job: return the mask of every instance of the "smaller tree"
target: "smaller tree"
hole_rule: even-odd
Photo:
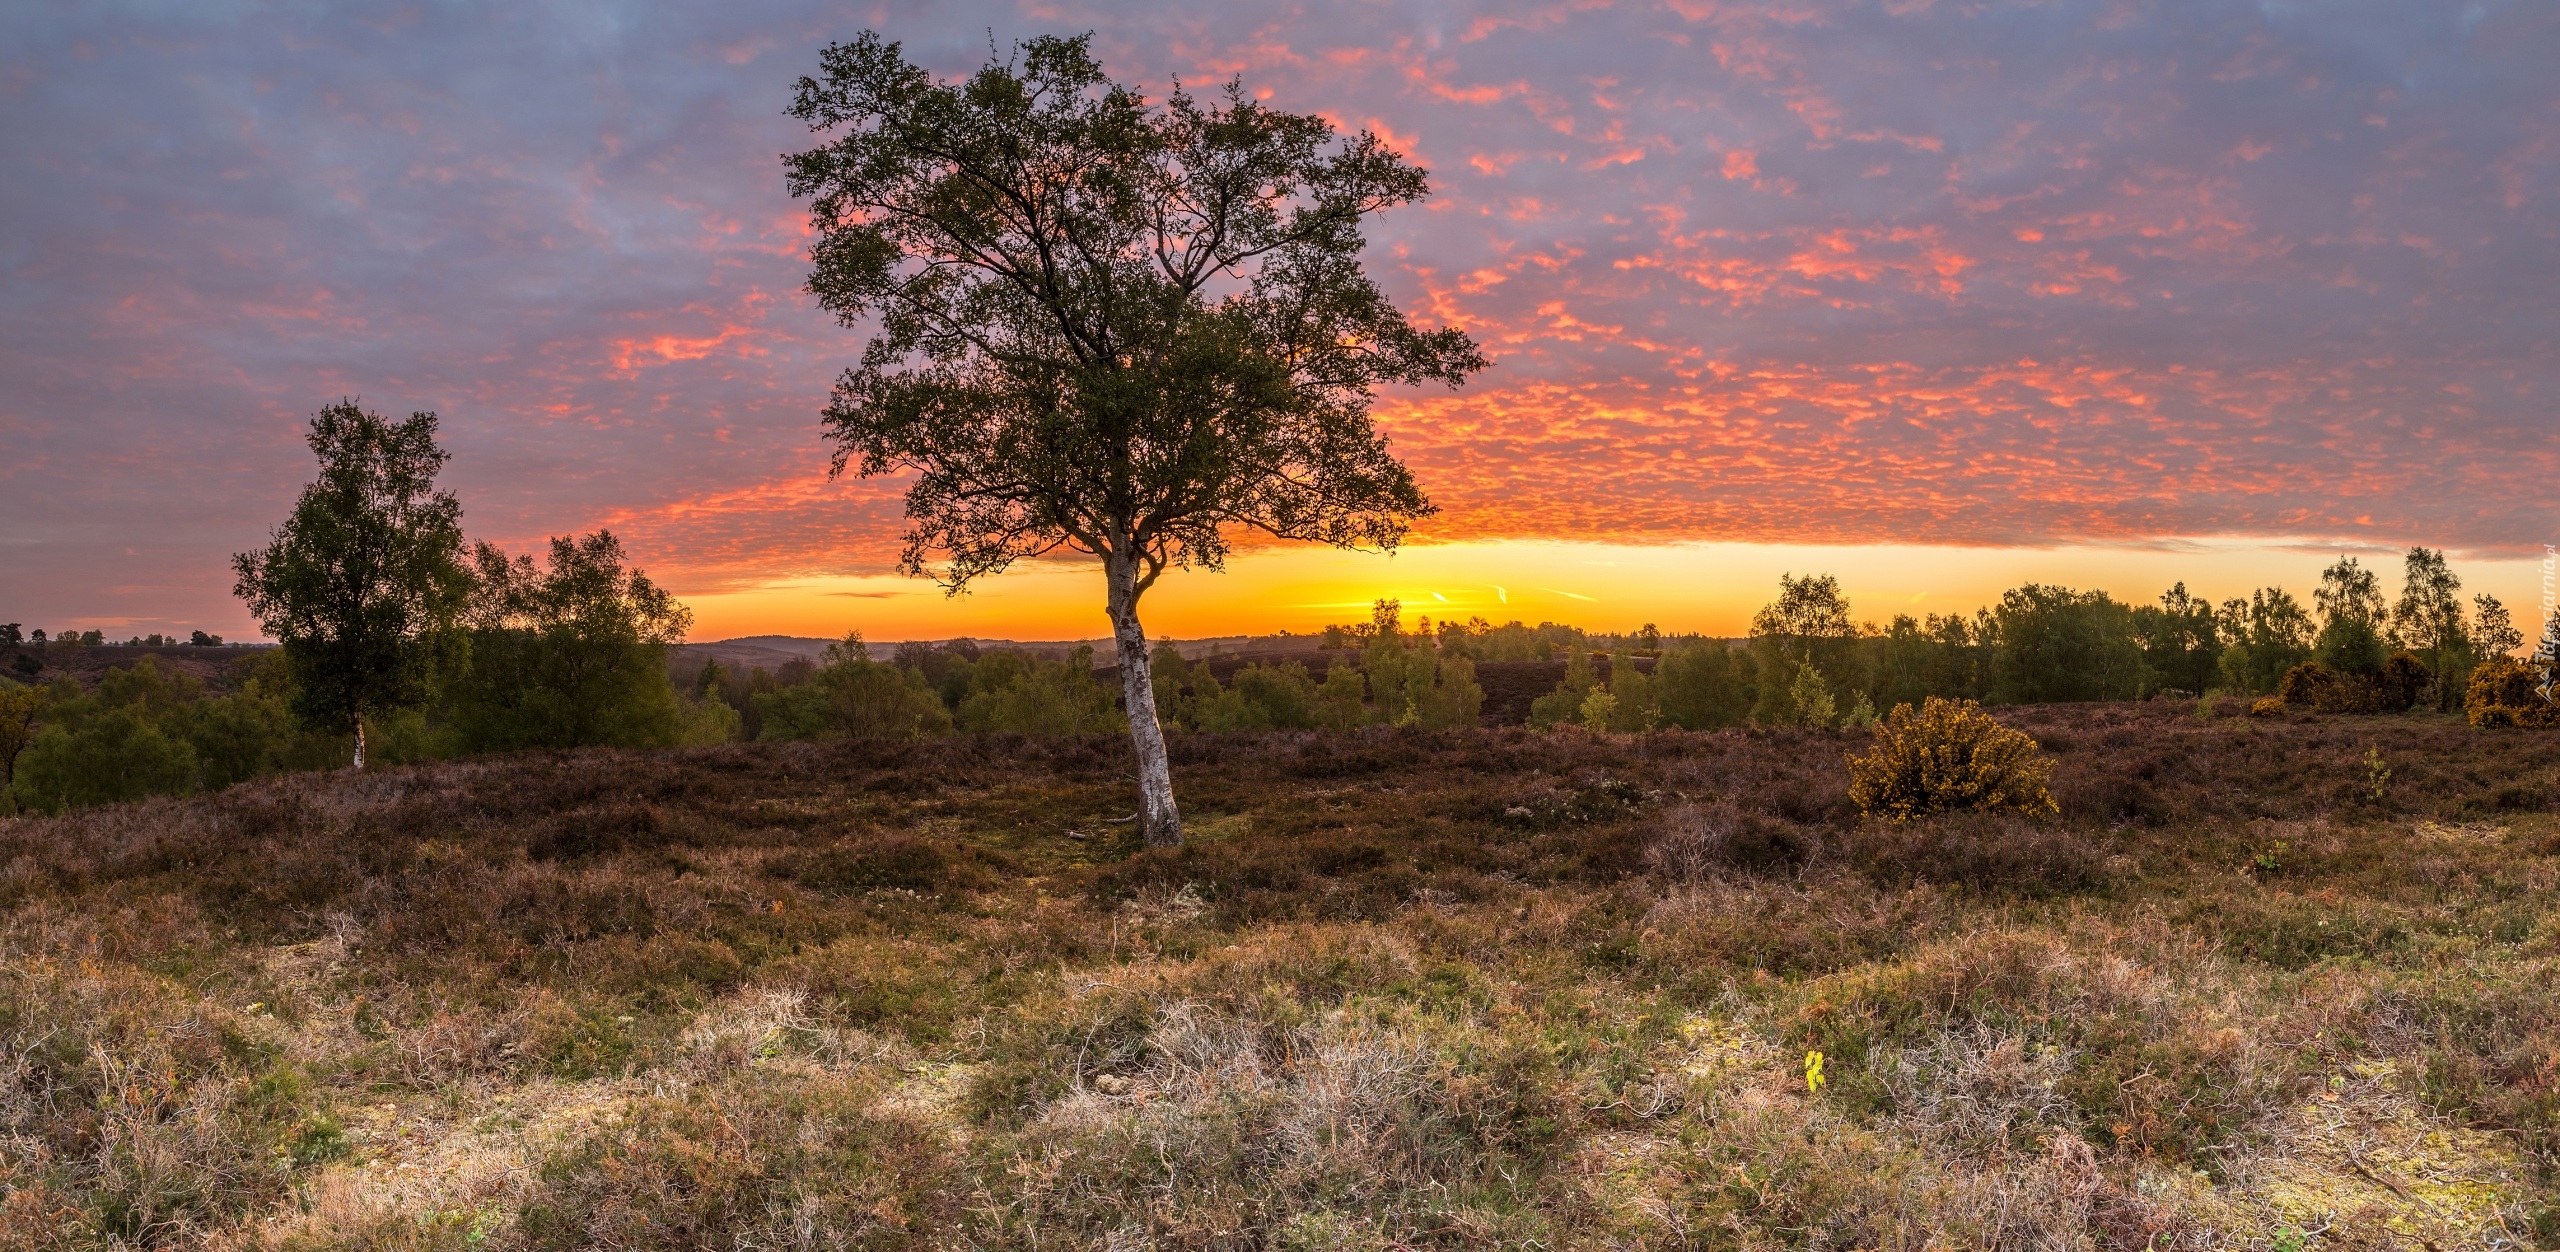
[[[1350,730],[1362,724],[1366,717],[1366,689],[1364,677],[1356,667],[1337,659],[1328,667],[1324,680],[1316,687],[1312,712],[1318,726],[1332,730]]]
[[[1762,680],[1752,715],[1754,721],[1784,725],[1794,720],[1790,681],[1805,664],[1845,680],[1852,674],[1857,632],[1836,576],[1812,574],[1800,579],[1782,573],[1780,596],[1754,614],[1750,644]]]
[[[2508,611],[2495,596],[2484,593],[2474,596],[2474,620],[2471,630],[2472,642],[2478,656],[2485,658],[2509,655],[2524,642],[2521,634],[2514,625]]]
[[[2333,671],[2346,674],[2370,675],[2378,672],[2387,656],[2384,633],[2392,623],[2379,588],[2378,576],[2351,557],[2343,557],[2323,572],[2321,586],[2313,593],[2323,621],[2313,646],[2316,659]]]
[[[912,741],[951,733],[954,720],[920,671],[871,660],[858,631],[827,648],[820,667],[802,684],[752,696],[761,714],[761,737],[770,740],[839,740],[850,739]]]
[[[456,656],[456,619],[468,595],[457,500],[433,484],[449,455],[436,444],[437,415],[423,411],[396,423],[344,399],[313,417],[307,441],[320,462],[320,477],[305,488],[289,518],[264,550],[235,556],[236,590],[266,632],[282,644],[292,670],[292,711],[308,725],[354,733],[354,768],[363,769],[365,721],[369,716],[426,702],[437,671]]]
[[[1836,703],[1822,674],[1809,661],[1799,664],[1787,690],[1789,711],[1786,724],[1827,728],[1836,724]]]
[[[1569,652],[1565,672],[1558,687],[1549,693],[1533,699],[1526,721],[1531,729],[1543,730],[1553,726],[1577,722],[1583,718],[1583,708],[1590,694],[1598,685],[1589,650],[1577,645]]]
[[[1748,715],[1749,699],[1736,668],[1735,651],[1722,640],[1695,639],[1667,649],[1655,673],[1656,696],[1665,720],[1692,731],[1739,725]]]
[[[1655,676],[1645,674],[1636,664],[1632,654],[1622,651],[1612,654],[1607,688],[1614,701],[1608,730],[1624,733],[1648,732],[1658,728],[1663,718]]]
[[[468,747],[477,750],[595,746],[669,746],[681,737],[683,712],[666,670],[665,649],[682,641],[692,613],[638,570],[628,568],[620,542],[610,531],[551,540],[547,569],[483,542],[474,551],[474,585],[468,618],[471,630],[471,665],[456,686],[455,721]]]
[[[2315,630],[2311,617],[2291,594],[2280,587],[2258,589],[2246,600],[2235,598],[2222,604],[2216,623],[2223,647],[2218,667],[2227,685],[2240,692],[2263,695],[2275,693],[2284,674],[2310,657]]]
[[[2432,677],[2433,703],[2440,708],[2449,707],[2460,691],[2469,666],[2472,645],[2458,593],[2462,585],[2441,551],[2414,546],[2405,557],[2404,591],[2392,614],[2393,629],[2403,645],[2420,655]]]

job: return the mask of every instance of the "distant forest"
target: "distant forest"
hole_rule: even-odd
[[[2208,717],[2223,697],[2262,698],[2333,713],[2443,712],[2481,703],[2484,667],[2540,686],[2554,642],[2546,636],[2529,664],[2508,656],[2524,643],[2504,607],[2490,595],[2469,597],[2441,553],[2420,547],[2406,554],[2395,598],[2377,572],[2349,556],[2324,569],[2307,603],[2277,586],[2215,604],[2175,585],[2151,604],[2127,605],[2103,593],[2030,583],[1972,614],[1860,622],[1834,577],[1787,577],[1740,640],[1641,629],[1605,634],[1566,624],[1406,619],[1397,601],[1379,601],[1367,621],[1204,649],[1157,644],[1152,674],[1157,714],[1180,733],[1516,724],[1610,734],[1770,725],[1864,727],[1895,706],[1938,695],[1995,705],[2160,698],[2195,699]],[[703,745],[745,740],[911,740],[955,734],[1061,736],[1121,734],[1127,725],[1117,675],[1091,652],[958,641],[902,644],[878,656],[853,634],[814,659],[741,666],[680,642],[690,614],[627,564],[616,539],[604,532],[556,542],[544,565],[481,547],[461,615],[418,702],[367,717],[376,756],[395,763],[509,750]],[[108,641],[95,631],[33,631],[0,624],[0,760],[8,810],[39,811],[219,788],[262,774],[345,764],[353,733],[296,715],[296,676],[283,648],[236,649],[205,633]]]

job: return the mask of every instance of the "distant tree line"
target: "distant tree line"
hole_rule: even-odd
[[[1489,646],[1541,656],[1560,646],[1568,653],[1568,670],[1556,690],[1532,706],[1532,726],[1574,723],[1618,732],[1664,726],[1705,729],[1746,724],[1865,726],[1896,705],[1921,705],[1929,696],[2004,704],[2140,699],[2159,696],[2274,696],[2334,713],[2460,709],[2474,668],[2510,654],[2524,642],[2503,605],[2491,595],[2460,599],[2461,583],[2440,551],[2417,547],[2405,554],[2398,600],[2386,600],[2378,573],[2345,556],[2323,571],[2309,608],[2280,586],[2214,604],[2177,583],[2150,605],[2121,603],[2104,592],[2028,583],[1970,615],[1897,615],[1884,625],[1856,621],[1835,577],[1782,575],[1778,597],[1758,611],[1744,640],[1687,637],[1665,640],[1650,626],[1631,636],[1594,637],[1554,625],[1443,625],[1441,646],[1465,651]],[[1610,657],[1605,678],[1594,660],[1600,652]]]

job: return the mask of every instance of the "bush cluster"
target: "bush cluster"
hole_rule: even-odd
[[[73,807],[218,788],[281,769],[322,767],[338,755],[337,737],[313,734],[297,727],[286,706],[287,675],[280,654],[270,651],[234,664],[234,690],[217,696],[192,674],[165,670],[149,655],[131,667],[110,670],[92,693],[66,677],[49,686],[0,690],[0,712],[11,724],[0,728],[0,755],[15,755],[14,768],[0,782],[0,806],[50,813]],[[415,755],[413,743],[391,747],[393,757]]]
[[[1954,811],[2008,811],[2033,816],[2053,815],[2058,808],[2046,785],[2053,768],[2031,737],[1999,724],[1972,702],[1932,698],[1916,714],[1910,705],[1898,705],[1877,729],[1875,746],[1867,756],[1850,758],[1850,796],[1863,812],[1903,822],[1930,813]]]
[[[2560,725],[2560,710],[2547,695],[2552,670],[2548,662],[2515,660],[2501,657],[2475,668],[2466,687],[2465,710],[2470,725],[2486,728],[2503,727],[2551,728]]]

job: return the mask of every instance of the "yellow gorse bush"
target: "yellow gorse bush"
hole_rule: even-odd
[[[1876,731],[1876,748],[1866,756],[1849,758],[1851,797],[1865,813],[1902,821],[1937,812],[1963,810],[2002,810],[2043,817],[2059,811],[2046,786],[2052,767],[2032,738],[1993,720],[1972,701],[1929,697],[1916,714],[1909,704],[1898,705]]]
[[[2466,712],[2469,723],[2476,727],[2523,727],[2546,728],[2560,725],[2560,708],[2543,695],[2542,684],[2546,676],[2542,663],[2497,655],[2478,665],[2471,673],[2466,689]]]

